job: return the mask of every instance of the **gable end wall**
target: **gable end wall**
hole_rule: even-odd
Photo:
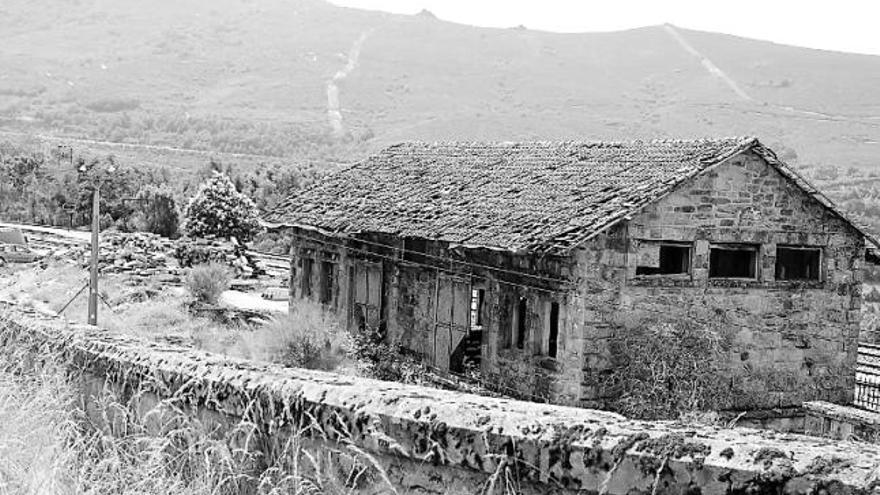
[[[578,387],[581,406],[601,406],[617,393],[607,386],[606,373],[613,364],[615,343],[638,328],[662,323],[687,321],[715,331],[728,342],[723,360],[732,377],[732,410],[799,407],[803,401],[814,400],[847,403],[852,399],[861,303],[861,267],[864,257],[863,238],[854,228],[815,201],[750,151],[736,156],[700,176],[584,246],[577,253],[578,294],[570,318],[584,325],[569,340],[581,353],[568,359],[582,362],[583,375],[563,377],[571,394]],[[685,241],[693,246],[691,276],[636,277],[639,240]],[[709,280],[709,249],[713,242],[746,242],[760,244],[756,281]],[[821,278],[819,282],[775,281],[776,244],[814,245],[822,247]]]

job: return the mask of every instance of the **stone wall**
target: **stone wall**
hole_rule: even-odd
[[[805,424],[805,433],[810,435],[845,440],[855,440],[876,443],[880,443],[880,413],[849,406],[845,406],[819,401],[812,401],[804,404],[804,410],[806,415]]]
[[[237,360],[184,348],[113,335],[94,327],[77,326],[11,311],[0,312],[0,350],[37,361],[55,359],[92,378],[85,390],[94,401],[103,389],[99,384],[154,394],[157,398],[177,396],[196,414],[234,420],[248,414],[264,436],[278,443],[304,420],[310,421],[312,446],[331,446],[342,440],[373,454],[399,493],[484,493],[496,473],[509,473],[524,494],[608,493],[750,493],[833,494],[868,493],[876,486],[880,447],[845,442],[833,443],[804,436],[771,434],[747,429],[723,429],[656,422],[629,421],[619,415],[591,410],[496,399]]]
[[[778,410],[783,416],[809,399],[845,403],[852,401],[861,301],[861,264],[864,258],[864,240],[854,228],[794,186],[754,154],[736,156],[704,174],[589,243],[578,252],[580,287],[570,317],[584,324],[582,331],[566,337],[572,351],[581,355],[564,357],[574,366],[579,359],[585,372],[582,384],[567,377],[571,393],[580,387],[580,401],[587,406],[600,406],[615,392],[603,386],[603,372],[612,365],[614,341],[634,329],[664,322],[689,322],[716,331],[726,344],[725,352],[736,409]],[[684,241],[694,248],[690,275],[636,275],[640,247],[647,241]],[[709,250],[712,243],[753,243],[759,247],[755,280],[709,278]],[[817,281],[775,281],[776,246],[780,244],[821,247],[821,278]]]

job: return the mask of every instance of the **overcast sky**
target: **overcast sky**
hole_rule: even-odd
[[[359,8],[411,14],[427,9],[442,19],[459,23],[496,27],[510,27],[522,24],[529,28],[562,32],[607,31],[668,23],[687,28],[724,33],[806,47],[861,53],[880,54],[880,3],[876,0],[737,0],[724,2],[711,0],[531,0],[330,0],[336,4]]]

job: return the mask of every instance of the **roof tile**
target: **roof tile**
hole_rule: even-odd
[[[564,250],[579,243],[663,195],[687,179],[737,153],[760,144],[754,137],[693,140],[668,140],[616,142],[444,143],[411,142],[394,145],[284,200],[264,218],[273,225],[313,228],[338,234],[374,232],[439,240],[451,243],[516,251]]]

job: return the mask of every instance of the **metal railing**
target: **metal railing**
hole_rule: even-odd
[[[855,390],[853,405],[868,410],[880,412],[880,345],[859,343],[856,371]]]

